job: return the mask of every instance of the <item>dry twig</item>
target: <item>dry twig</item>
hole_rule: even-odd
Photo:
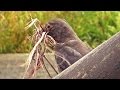
[[[27,67],[24,75],[23,78],[27,78],[25,77],[32,78],[34,75],[35,77],[35,75],[38,69],[39,70],[41,68],[45,69],[51,79],[52,77],[49,72],[46,66],[45,65],[44,61],[45,59],[48,63],[56,73],[57,74],[58,74],[57,69],[56,71],[54,67],[50,62],[50,60],[49,62],[45,55],[45,51],[49,48],[46,47],[51,47],[53,48],[55,44],[55,41],[51,36],[47,35],[47,32],[42,32],[44,28],[42,26],[40,23],[40,22],[37,18],[33,19],[31,17],[31,20],[27,27],[24,28],[27,29],[34,25],[35,28],[35,32],[33,36],[32,37],[32,41],[34,44],[34,46],[29,55],[27,60],[25,64]],[[36,25],[36,23],[37,22],[40,24]]]

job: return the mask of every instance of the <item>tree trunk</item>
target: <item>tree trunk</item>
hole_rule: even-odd
[[[112,37],[100,45],[96,48],[94,49],[82,58],[69,67],[65,70],[53,78],[54,79],[120,79],[120,32],[116,34]]]

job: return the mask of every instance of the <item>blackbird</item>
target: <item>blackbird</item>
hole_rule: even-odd
[[[56,60],[59,72],[61,72],[67,68],[81,58],[92,50],[92,48],[87,45],[81,40],[79,38],[74,31],[70,25],[63,19],[53,19],[51,20],[47,23],[46,23],[45,27],[48,33],[48,35],[52,37],[56,42],[55,49],[54,47],[55,53],[55,60]]]

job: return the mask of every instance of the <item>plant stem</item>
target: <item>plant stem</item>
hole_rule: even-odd
[[[46,55],[43,56],[45,59],[50,65],[56,73],[57,74],[59,73],[57,71],[54,67],[45,56]]]

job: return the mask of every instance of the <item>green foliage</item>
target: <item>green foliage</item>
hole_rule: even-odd
[[[29,52],[31,49],[32,48],[30,42],[27,38],[27,37],[33,33],[32,29],[28,30],[26,30],[24,29],[26,25],[30,20],[30,16],[32,16],[32,18],[37,18],[44,24],[48,21],[52,19],[57,18],[65,19],[72,27],[79,37],[81,39],[85,42],[89,44],[90,46],[94,48],[106,40],[119,31],[120,27],[120,12],[114,11],[115,12],[105,11],[37,11],[18,11],[5,11],[7,12],[1,11],[0,14],[0,53],[14,53]]]

